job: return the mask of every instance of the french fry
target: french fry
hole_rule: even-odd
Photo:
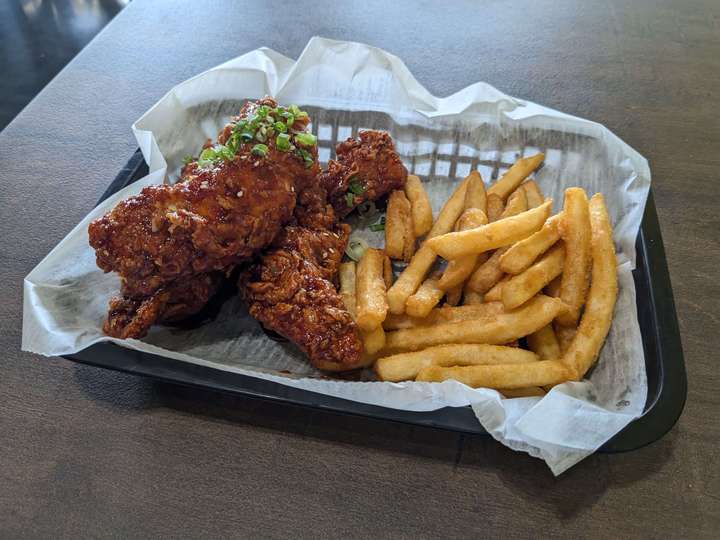
[[[383,275],[383,266],[384,254],[380,249],[367,248],[357,266],[356,287],[356,305],[357,313],[356,317],[358,326],[364,331],[369,332],[380,326],[386,316],[388,308],[386,298],[386,290]]]
[[[491,194],[487,196],[487,211],[488,221],[491,223],[496,221],[500,219],[505,207],[503,199],[499,195]]]
[[[463,305],[479,305],[484,303],[484,299],[483,295],[475,292],[471,290],[465,289],[463,295]]]
[[[484,303],[502,301],[502,288],[504,284],[509,280],[511,276],[504,276],[501,280],[496,283],[490,290],[485,293],[483,299]]]
[[[393,353],[423,349],[431,346],[450,343],[481,343],[497,345],[507,343],[536,331],[546,325],[567,308],[560,300],[541,295],[538,295],[518,309],[496,315],[492,318],[441,324],[433,326],[398,330],[386,333],[386,350]],[[535,384],[527,384],[521,386],[531,386]]]
[[[589,205],[592,236],[592,282],[585,307],[576,336],[563,356],[563,362],[573,371],[573,380],[580,380],[596,360],[612,324],[612,319],[618,292],[617,267],[612,228],[603,197],[600,193],[592,197]]]
[[[426,318],[417,318],[411,317],[406,314],[399,315],[389,314],[383,323],[384,328],[388,331],[409,328],[426,327],[444,323],[474,320],[492,317],[496,315],[505,312],[501,302],[494,302],[474,305],[458,306],[446,306],[438,308],[434,308]]]
[[[526,238],[541,228],[548,217],[551,210],[552,200],[548,200],[539,207],[508,217],[478,228],[464,231],[447,233],[427,240],[425,244],[436,253],[449,261],[466,255],[481,253],[488,250],[510,245]]]
[[[549,283],[545,289],[545,293],[549,296],[555,297],[559,297],[560,291],[561,280],[562,276],[558,276]]]
[[[540,153],[530,157],[518,159],[513,166],[508,169],[504,175],[488,189],[488,195],[495,194],[499,196],[504,200],[527,178],[527,176],[537,169],[544,159],[544,154]]]
[[[433,224],[433,218],[431,205],[426,191],[420,179],[414,175],[408,175],[405,187],[405,194],[411,205],[413,229],[413,233],[415,237],[419,237],[427,233],[431,228]]]
[[[340,294],[346,308],[354,320],[356,319],[356,262],[348,262],[346,263],[340,263],[339,270]]]
[[[508,248],[500,248],[494,252],[490,258],[484,263],[477,267],[467,282],[466,289],[478,293],[483,294],[487,292],[503,278],[503,273],[499,264],[500,259]]]
[[[516,189],[509,197],[501,215],[501,219],[516,215],[517,215],[528,210],[528,204],[526,195],[524,189]]]
[[[455,380],[474,388],[480,387],[500,389],[511,389],[560,383],[568,380],[568,369],[562,362],[555,360],[543,360],[535,362],[518,364],[485,365],[454,367],[429,366],[421,369],[415,381],[440,382],[451,379]]]
[[[485,214],[487,214],[487,200],[484,182],[479,172],[474,170],[469,176],[470,178],[467,188],[464,204],[464,208],[467,209],[475,208],[480,210]]]
[[[548,283],[562,272],[565,255],[564,247],[560,242],[550,250],[535,263],[522,273],[512,277],[502,288],[502,301],[506,309],[513,309],[523,304],[542,290]]]
[[[391,259],[385,254],[383,262],[383,277],[387,290],[392,286],[394,280],[394,276]]]
[[[444,366],[458,366],[500,364],[523,363],[533,362],[538,360],[537,356],[532,352],[521,349],[493,345],[473,344],[464,344],[462,345],[442,345],[415,352],[397,354],[377,359],[375,366],[375,371],[381,380],[395,382],[414,379],[423,368],[431,365]]]
[[[570,345],[574,339],[577,332],[577,327],[562,326],[556,321],[553,326],[554,326],[554,331],[558,341],[560,349],[561,355],[564,355],[567,350],[569,349]]]
[[[566,253],[560,291],[560,298],[568,305],[569,310],[558,318],[558,323],[564,326],[575,326],[577,321],[589,287],[589,274],[591,262],[591,230],[588,200],[585,191],[580,188],[570,188],[565,191],[564,208],[563,215],[558,226],[560,237],[564,240]]]
[[[513,398],[532,397],[540,397],[545,396],[546,392],[543,388],[536,386],[531,386],[533,387],[528,387],[512,389],[499,389],[499,391],[504,397],[509,399]]]
[[[416,241],[414,233],[414,227],[412,217],[411,213],[404,223],[405,225],[404,244],[403,248],[402,257],[403,261],[408,262],[410,261],[415,252],[416,246]]]
[[[549,324],[533,333],[526,336],[526,339],[529,349],[537,354],[541,360],[553,360],[561,358],[561,353],[559,344],[552,326],[553,325]]]
[[[457,286],[461,286],[475,268],[478,256],[476,255],[470,255],[449,261],[448,265],[440,278],[438,285],[443,290],[447,291]],[[465,210],[458,221],[458,230],[467,230],[487,224],[487,218],[483,211],[477,208],[472,208]]]
[[[415,293],[407,299],[405,312],[410,316],[421,318],[427,316],[430,312],[439,302],[445,294],[445,291],[438,286],[438,280],[435,276],[425,280]]]
[[[397,190],[391,193],[388,200],[386,215],[385,230],[385,250],[389,257],[396,259],[403,259],[408,228],[408,224],[411,224],[411,206],[403,191]]]
[[[524,182],[521,186],[525,191],[529,208],[534,208],[541,205],[544,201],[544,197],[538,185],[532,180]]]
[[[446,293],[445,301],[448,306],[456,306],[459,304],[462,297],[463,288],[462,284],[450,289]]]
[[[500,268],[505,272],[511,274],[519,274],[524,271],[541,255],[559,240],[559,234],[558,227],[562,214],[558,214],[548,219],[539,231],[513,245],[509,249],[500,259]]]
[[[436,253],[424,244],[417,251],[408,265],[388,291],[387,297],[390,313],[399,314],[404,312],[406,300],[415,292],[436,260]],[[468,181],[467,177],[458,187],[445,204],[433,226],[427,236],[430,238],[450,232],[462,212]]]
[[[363,347],[365,355],[374,355],[384,348],[386,339],[386,335],[381,325],[378,327],[369,332],[361,330],[361,334],[363,343]]]

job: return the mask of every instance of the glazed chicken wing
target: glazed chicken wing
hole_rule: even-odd
[[[115,271],[121,276],[122,296],[112,299],[104,331],[110,335],[123,338],[142,337],[155,322],[180,318],[198,311],[216,290],[222,274],[227,273],[237,264],[252,257],[269,244],[293,214],[296,201],[296,186],[304,186],[318,175],[317,150],[312,135],[303,132],[310,118],[296,108],[279,108],[272,99],[247,103],[229,125],[221,131],[216,145],[207,144],[199,158],[186,166],[178,184],[147,187],[138,195],[121,202],[107,214],[91,223],[89,230],[90,245],[95,248],[98,266],[106,272]]]

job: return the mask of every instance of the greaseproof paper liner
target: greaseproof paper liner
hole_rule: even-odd
[[[89,213],[24,280],[23,350],[51,356],[72,354],[101,340],[166,357],[168,362],[183,361],[260,378],[293,387],[365,403],[412,411],[424,411],[470,405],[486,430],[501,443],[543,459],[557,475],[590,454],[642,413],[648,389],[631,272],[635,263],[635,244],[650,184],[649,166],[643,157],[601,125],[503,94],[485,83],[476,83],[444,99],[431,95],[395,56],[367,45],[313,38],[296,62],[264,47],[222,64],[175,87],[132,126],[150,171],[149,175],[117,193]],[[116,340],[101,333],[109,298],[120,288],[117,275],[100,272],[88,242],[87,224],[112,208],[120,200],[138,193],[146,185],[176,180],[185,154],[196,155],[206,138],[213,138],[245,99],[254,99],[271,94],[284,104],[296,103],[311,112],[314,132],[319,136],[320,158],[324,163],[333,156],[334,144],[365,127],[389,131],[406,166],[423,179],[436,213],[460,180],[475,167],[489,183],[518,158],[544,150],[547,160],[534,177],[545,194],[554,198],[556,211],[561,207],[564,188],[575,185],[605,195],[615,229],[620,290],[613,326],[597,365],[586,381],[560,384],[543,397],[505,399],[493,389],[473,389],[452,380],[441,383],[389,383],[373,381],[369,370],[360,382],[326,379],[290,344],[269,340],[237,297],[224,302],[214,320],[190,330],[156,325],[144,340]],[[377,245],[383,236],[359,226],[354,233]]]

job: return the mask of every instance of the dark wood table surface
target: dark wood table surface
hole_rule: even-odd
[[[0,359],[0,537],[219,537],[223,536],[300,537],[567,536],[614,537],[709,536],[720,529],[720,470],[716,459],[720,432],[718,301],[720,174],[720,6],[716,1],[496,2],[248,2],[158,2],[135,0],[0,134]],[[680,421],[663,439],[641,450],[621,455],[594,455],[556,480],[542,462],[509,450],[490,439],[318,413],[170,385],[20,352],[23,278],[88,211],[136,147],[129,125],[175,84],[222,61],[264,45],[295,58],[312,35],[366,42],[396,53],[431,92],[442,97],[476,81],[487,81],[507,93],[603,123],[649,159],[682,335],[689,380],[688,402]]]

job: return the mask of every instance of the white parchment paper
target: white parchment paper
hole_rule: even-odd
[[[24,280],[23,349],[48,356],[71,354],[100,341],[112,341],[121,346],[166,357],[168,362],[184,361],[273,381],[281,384],[369,404],[414,411],[425,411],[445,407],[471,406],[480,422],[499,442],[545,460],[556,475],[586,457],[642,413],[648,389],[631,272],[635,263],[634,246],[650,184],[650,172],[645,159],[601,125],[506,95],[485,83],[476,83],[446,98],[435,97],[419,84],[399,59],[381,50],[361,44],[313,38],[296,62],[264,47],[238,57],[176,86],[132,126],[151,174],[114,195],[92,211]],[[579,184],[591,194],[600,191],[606,196],[615,229],[620,289],[613,326],[598,364],[585,382],[560,384],[544,397],[505,399],[494,390],[474,389],[450,380],[442,383],[375,383],[368,372],[362,382],[322,379],[292,345],[269,340],[236,297],[224,303],[215,319],[197,328],[183,330],[156,325],[144,340],[114,340],[101,333],[108,300],[120,287],[117,276],[100,272],[88,242],[87,225],[117,203],[148,185],[176,179],[184,154],[196,154],[206,138],[212,137],[245,100],[270,94],[285,104],[295,103],[309,110],[319,139],[321,162],[332,158],[334,144],[364,128],[389,130],[404,161],[425,182],[436,212],[458,182],[474,167],[490,183],[518,157],[544,151],[547,160],[534,177],[546,194],[553,197],[558,210],[564,188]],[[374,244],[381,237],[360,229]]]

